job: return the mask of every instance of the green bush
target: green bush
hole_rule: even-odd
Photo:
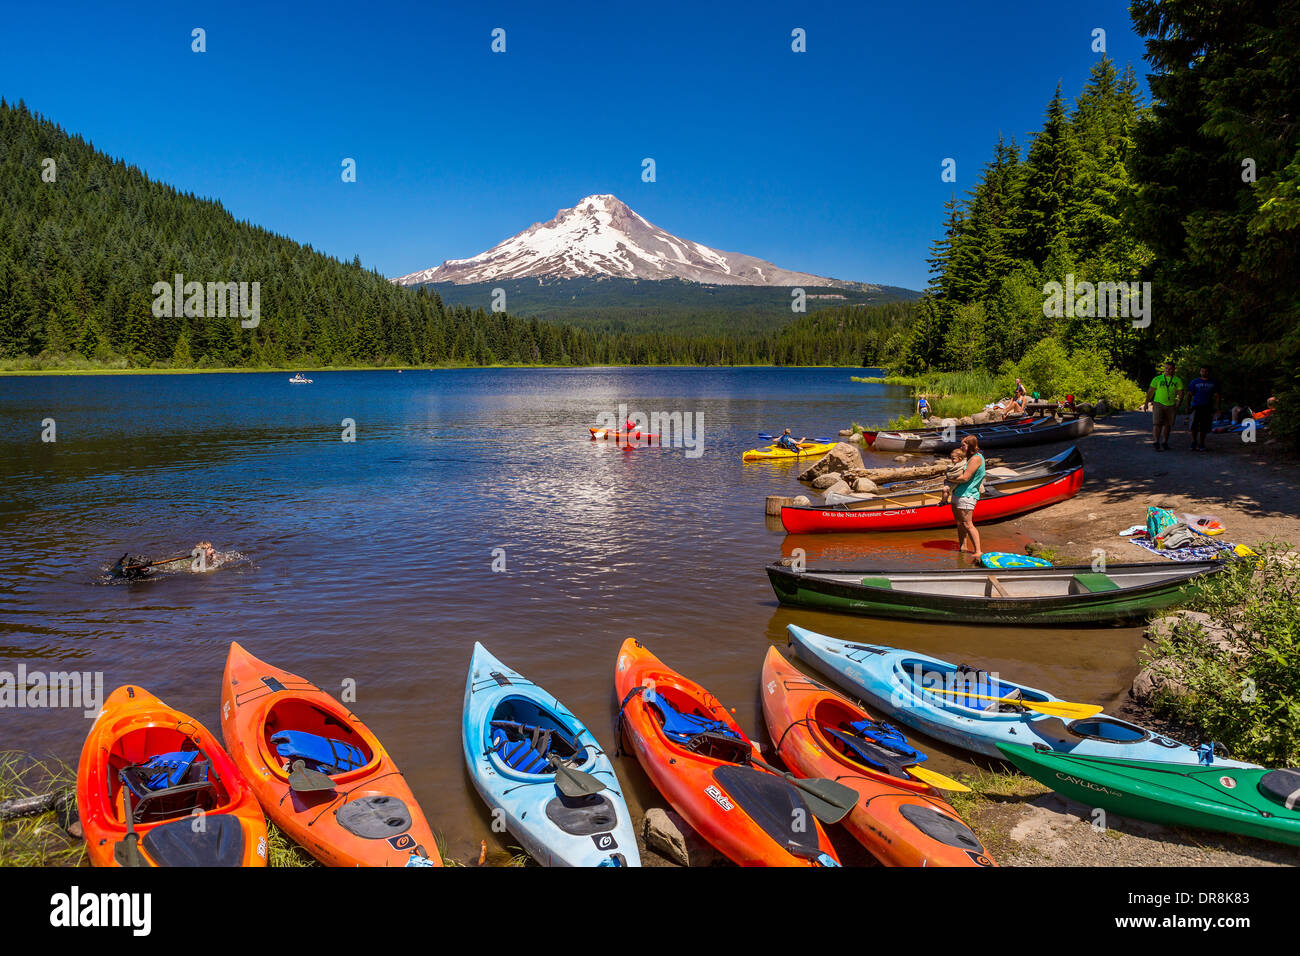
[[[1271,766],[1300,765],[1300,564],[1284,545],[1261,548],[1261,559],[1236,562],[1227,570],[1208,579],[1191,605],[1228,629],[1228,647],[1193,626],[1158,639],[1152,652],[1152,669],[1183,684],[1189,691],[1183,696],[1164,695],[1155,702],[1156,709],[1200,730],[1204,739],[1223,743],[1234,757]]]
[[[1017,363],[1005,363],[999,373],[998,382],[1000,386],[1014,386],[1014,378],[1019,376],[1030,393],[1038,392],[1044,400],[1062,399],[1067,395],[1074,395],[1076,400],[1094,402],[1104,398],[1115,409],[1134,409],[1145,403],[1145,393],[1138,385],[1108,365],[1104,357],[1098,351],[1081,349],[1069,353],[1058,338],[1045,338],[1034,344]]]

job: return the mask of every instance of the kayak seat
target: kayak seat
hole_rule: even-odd
[[[550,772],[549,758],[576,765],[586,761],[586,748],[561,730],[554,728],[545,728],[513,721],[492,721],[490,725],[492,736],[491,750],[497,753],[508,766],[523,773],[540,774]]]
[[[188,813],[195,809],[211,810],[221,801],[215,787],[209,778],[210,764],[198,750],[155,755],[147,763],[123,767],[117,774],[127,795],[135,823],[142,823]]]
[[[1074,574],[1071,579],[1078,589],[1077,593],[1100,593],[1119,589],[1119,585],[1106,574],[1098,572],[1084,572]]]
[[[279,731],[270,738],[270,742],[276,746],[276,752],[290,764],[297,759],[303,760],[309,769],[316,770],[329,776],[340,774],[364,766],[368,761],[363,751],[342,741],[302,731]]]
[[[874,742],[862,738],[821,724],[822,732],[838,741],[844,746],[848,756],[866,765],[879,770],[888,772],[901,769],[901,762],[897,756]]]

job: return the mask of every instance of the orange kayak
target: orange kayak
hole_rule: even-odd
[[[762,699],[767,730],[783,762],[798,776],[829,778],[857,790],[862,799],[842,822],[849,833],[886,866],[996,866],[978,838],[939,794],[922,781],[876,769],[851,756],[844,738],[853,737],[851,723],[873,720],[869,713],[795,669],[774,647],[770,647],[762,668]]]
[[[656,787],[674,808],[707,842],[741,866],[839,866],[832,846],[798,790],[783,778],[752,763],[759,752],[725,708],[701,686],[667,667],[638,642],[628,638],[618,654],[615,675],[623,737]]]
[[[90,859],[94,866],[266,866],[267,834],[264,817],[253,793],[215,737],[195,719],[171,707],[139,686],[129,685],[117,688],[107,699],[82,748],[77,773],[77,804]]]
[[[392,866],[442,864],[430,827],[397,766],[373,733],[337,700],[303,678],[263,662],[232,641],[222,684],[222,731],[230,753],[271,820],[317,859],[330,866]]]

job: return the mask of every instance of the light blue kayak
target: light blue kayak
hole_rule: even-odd
[[[1209,747],[1194,748],[1131,723],[1103,714],[1070,721],[967,695],[998,697],[1019,696],[1029,703],[1060,700],[1046,692],[916,652],[837,639],[790,624],[787,632],[800,657],[861,698],[866,705],[938,740],[1002,760],[998,743],[1043,745],[1057,752],[1091,756],[1234,767],[1254,766],[1213,755]],[[954,694],[936,692],[941,689],[958,691]]]
[[[556,699],[491,655],[481,644],[476,643],[470,664],[463,707],[463,743],[468,769],[478,792],[494,814],[537,862],[545,866],[640,866],[638,846],[619,782],[607,755],[587,728]],[[551,760],[595,778],[607,788],[593,794],[569,798],[560,792]]]

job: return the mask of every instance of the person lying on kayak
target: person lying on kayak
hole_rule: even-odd
[[[797,442],[793,439],[789,428],[786,428],[775,443],[779,447],[796,452],[800,450],[800,445],[808,440],[805,435]]]

